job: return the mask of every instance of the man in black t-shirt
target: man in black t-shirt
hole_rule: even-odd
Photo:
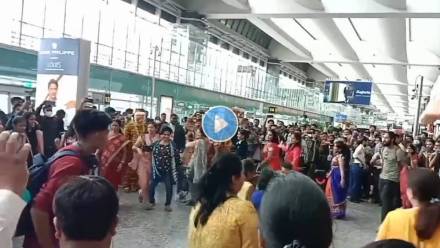
[[[43,131],[44,145],[44,154],[46,158],[51,157],[57,150],[55,143],[55,139],[60,137],[60,123],[57,117],[53,115],[53,108],[51,104],[45,101],[39,106],[36,110],[37,119],[40,125],[41,130]],[[44,116],[40,115],[42,109]]]

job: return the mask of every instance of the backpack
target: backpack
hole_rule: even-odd
[[[36,161],[29,169],[29,177],[28,184],[26,188],[28,194],[30,198],[20,217],[19,221],[17,225],[15,236],[20,236],[29,234],[33,233],[33,226],[30,211],[33,200],[40,191],[43,186],[48,180],[50,169],[52,164],[57,160],[63,157],[68,156],[80,157],[80,153],[76,151],[70,150],[64,150],[56,153],[46,161],[42,160]]]

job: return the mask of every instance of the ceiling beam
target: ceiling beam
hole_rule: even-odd
[[[406,62],[391,61],[381,62],[370,61],[342,60],[319,60],[309,59],[311,60],[305,59],[293,59],[285,62],[309,63],[311,64],[318,63],[332,63],[349,64],[353,64],[374,65],[396,65],[404,67],[430,67],[439,68],[440,70],[440,63],[432,64],[425,64]]]
[[[337,13],[335,12],[331,13],[319,12],[297,13],[238,13],[209,13],[205,16],[210,19],[237,19],[260,18],[264,19],[275,18],[339,18],[440,18],[440,12],[429,13],[411,12],[397,12],[355,13]]]
[[[307,59],[311,59],[313,57],[309,51],[283,31],[280,27],[270,20],[264,20],[257,18],[249,18],[248,20],[264,32],[269,35],[278,42],[282,45],[290,50],[294,53],[298,55]]]

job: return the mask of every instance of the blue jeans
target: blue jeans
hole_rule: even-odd
[[[350,168],[350,176],[349,180],[350,182],[349,187],[349,191],[351,199],[351,201],[360,201],[362,193],[363,176],[364,172],[362,167],[360,163],[353,163]]]
[[[171,203],[173,193],[172,176],[170,173],[166,173],[166,174],[160,177],[156,175],[156,177],[151,180],[150,187],[149,197],[150,199],[150,203],[155,203],[155,190],[157,186],[160,182],[164,182],[166,190],[166,201],[165,206],[169,206]]]

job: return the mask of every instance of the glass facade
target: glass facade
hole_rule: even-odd
[[[223,93],[312,112],[333,116],[335,112],[346,112],[346,107],[322,103],[322,96],[318,90],[306,88],[286,89],[277,87],[279,80],[291,81],[290,84],[299,84],[291,78],[267,73],[266,63],[240,55],[240,51],[223,47],[209,41],[209,34],[191,25],[169,23],[157,15],[120,0],[1,0],[0,5],[0,18],[2,25],[0,32],[0,43],[38,51],[40,38],[45,37],[55,38],[62,37],[82,38],[91,41],[91,63],[107,66]],[[142,97],[138,102],[145,102]],[[139,94],[145,96],[147,91]]]

